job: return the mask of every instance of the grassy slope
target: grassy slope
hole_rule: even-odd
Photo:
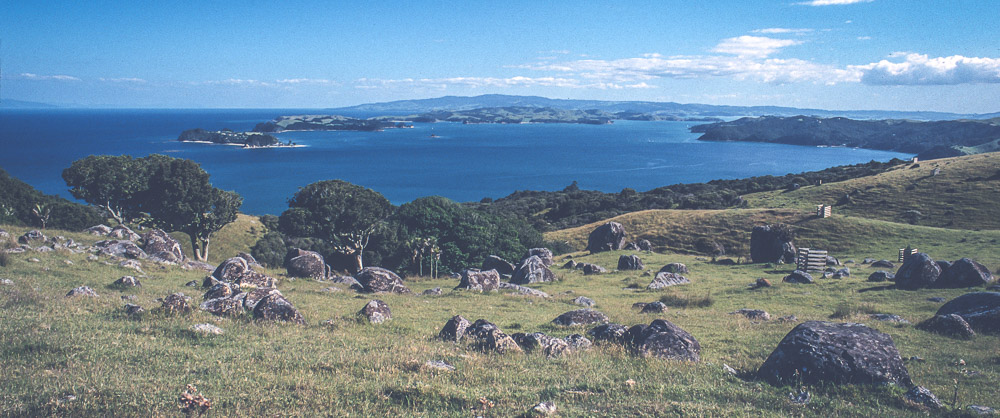
[[[119,316],[123,294],[135,294],[135,303],[151,309],[157,298],[183,290],[200,303],[200,290],[183,287],[185,282],[202,278],[204,273],[148,266],[141,290],[117,291],[104,287],[128,271],[67,252],[12,254],[0,275],[15,282],[0,290],[0,409],[11,415],[69,414],[78,415],[160,415],[176,413],[175,398],[191,382],[214,402],[216,415],[421,415],[425,416],[518,415],[542,400],[553,400],[563,416],[622,415],[668,415],[832,416],[893,416],[922,414],[900,401],[900,388],[853,386],[810,387],[814,399],[804,408],[786,400],[790,388],[737,379],[722,371],[723,362],[745,373],[755,370],[794,323],[770,322],[756,324],[726,314],[738,308],[762,308],[777,316],[795,314],[800,320],[825,319],[840,305],[867,303],[878,310],[898,314],[914,322],[930,316],[940,305],[924,300],[930,296],[955,297],[965,290],[887,291],[857,292],[871,286],[863,281],[870,269],[852,266],[855,277],[805,286],[781,284],[780,279],[790,268],[766,269],[752,265],[725,267],[697,261],[693,256],[670,254],[643,255],[649,269],[674,261],[688,263],[693,283],[663,293],[625,288],[632,283],[644,286],[650,278],[627,272],[585,277],[574,271],[555,270],[563,281],[536,286],[554,296],[550,301],[505,295],[445,291],[444,296],[380,295],[393,309],[394,320],[378,327],[339,318],[336,330],[319,325],[321,320],[351,316],[373,297],[348,291],[320,292],[329,284],[283,278],[279,288],[305,314],[308,326],[258,324],[242,319],[220,319],[201,312],[170,318],[152,314],[139,323]],[[543,331],[560,337],[587,329],[554,327],[549,322],[560,313],[577,308],[569,302],[578,295],[591,297],[613,321],[631,325],[662,317],[678,324],[701,340],[703,362],[696,364],[635,358],[612,346],[550,361],[539,354],[501,356],[484,354],[431,339],[450,316],[460,313],[470,319],[487,318],[509,332]],[[1000,338],[984,335],[966,343],[857,316],[846,319],[864,322],[892,335],[904,358],[916,355],[927,361],[908,365],[914,380],[950,401],[954,378],[959,380],[959,405],[978,404],[997,407],[994,393],[1000,377],[1000,357],[995,350]],[[630,304],[655,300],[662,294],[697,296],[711,294],[716,303],[708,308],[672,309],[661,315],[638,314]],[[212,322],[227,330],[223,336],[199,337],[187,331],[192,324]],[[63,294],[78,285],[90,285],[102,295],[96,299],[65,299]],[[408,283],[416,291],[437,286],[450,290],[458,280],[441,279]],[[424,361],[442,359],[459,368],[451,373],[422,369]],[[576,258],[612,267],[622,251]],[[777,286],[764,291],[745,291],[746,284],[758,277],[769,277]],[[970,245],[971,257],[987,258],[990,248]],[[94,240],[86,235],[50,231],[82,241]],[[481,397],[495,404],[484,415]],[[982,373],[969,377],[963,369]],[[69,394],[77,400],[59,402]]]
[[[900,168],[879,175],[823,185],[804,187],[796,191],[756,193],[744,196],[752,208],[792,208],[807,211],[815,211],[815,204],[836,204],[845,194],[850,194],[854,203],[833,207],[834,213],[900,222],[904,222],[901,214],[909,210],[917,210],[924,215],[916,224],[959,229],[1000,229],[1000,161],[1000,152],[920,162],[918,168]],[[932,177],[932,170],[940,167],[940,174]]]
[[[213,235],[209,248],[209,263],[214,264],[220,263],[226,259],[234,256],[240,252],[250,253],[250,249],[266,232],[264,227],[256,216],[239,214],[237,220],[227,225]],[[189,236],[184,233],[177,232],[169,234],[179,241],[182,247],[184,254],[190,257],[193,253]]]

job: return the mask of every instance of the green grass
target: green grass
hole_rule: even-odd
[[[844,305],[897,314],[915,323],[932,315],[941,304],[925,301],[934,295],[952,299],[966,290],[876,291],[863,279],[874,269],[853,265],[850,279],[821,279],[815,285],[790,285],[779,281],[792,268],[755,265],[721,266],[681,254],[639,254],[651,272],[670,262],[686,263],[692,283],[657,292],[643,290],[652,278],[633,271],[584,277],[579,271],[555,269],[562,281],[535,286],[553,296],[549,299],[445,290],[444,296],[362,295],[349,290],[324,292],[331,284],[284,277],[278,269],[267,272],[280,279],[279,289],[301,310],[309,325],[258,324],[244,318],[221,319],[202,312],[173,317],[151,314],[139,322],[123,318],[121,295],[136,295],[135,302],[150,310],[156,299],[180,290],[201,301],[201,289],[184,287],[184,283],[204,277],[204,273],[146,265],[141,289],[120,291],[106,288],[113,280],[133,272],[70,252],[12,254],[0,274],[15,284],[0,287],[0,410],[6,415],[178,415],[177,398],[189,383],[214,402],[210,415],[293,415],[518,416],[540,401],[553,400],[562,416],[626,415],[851,416],[914,416],[926,414],[903,403],[901,388],[827,385],[809,387],[814,399],[803,407],[787,400],[791,388],[738,379],[722,370],[725,363],[744,373],[754,372],[795,323],[772,321],[757,323],[727,313],[742,308],[765,309],[774,317],[795,315],[801,320],[827,320]],[[588,296],[615,322],[631,326],[664,317],[700,339],[702,362],[694,364],[634,357],[611,345],[556,359],[546,359],[541,353],[492,355],[432,339],[452,315],[489,319],[508,332],[541,331],[559,336],[585,332],[587,327],[563,328],[550,323],[560,313],[580,308],[571,302],[576,296]],[[926,361],[907,363],[914,381],[950,401],[955,379],[959,382],[959,408],[972,403],[997,407],[996,386],[1000,379],[999,337],[986,334],[965,342],[927,333],[906,325],[879,323],[849,309],[841,320],[863,322],[892,336],[904,358],[917,355]],[[871,226],[877,232],[859,235],[841,256],[858,258],[883,245],[863,241],[879,238],[878,227],[934,235],[936,229],[868,221],[854,225],[852,234]],[[996,264],[995,247],[977,241],[995,236],[983,231],[961,243],[941,241],[939,253],[960,253]],[[371,298],[380,298],[390,305],[395,319],[381,326],[357,322],[353,315]],[[643,314],[631,307],[634,302],[650,302],[664,298],[689,301],[684,308],[676,304],[661,314]],[[622,251],[593,255],[573,254],[575,260],[613,267]],[[207,322],[223,327],[225,335],[204,338],[188,331],[193,324]],[[432,287],[453,288],[458,279],[408,281],[415,293]],[[95,299],[64,299],[69,288],[88,284],[102,296]],[[421,367],[427,360],[443,360],[458,367],[456,372],[440,372]],[[746,286],[760,276],[768,278],[775,287],[751,291]],[[81,234],[46,231],[91,243],[96,238]],[[819,225],[816,231],[835,232],[837,228]],[[2,227],[19,235],[27,228]],[[333,328],[320,323],[334,318]]]
[[[212,239],[209,248],[209,263],[217,264],[241,252],[250,253],[250,248],[266,233],[266,229],[256,216],[239,214],[237,219],[212,235]],[[169,234],[179,241],[186,256],[191,257],[193,253],[191,247],[190,237],[184,233],[177,232]]]

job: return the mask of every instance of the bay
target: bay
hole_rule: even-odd
[[[214,186],[239,192],[244,198],[243,212],[253,214],[278,214],[287,208],[287,200],[300,187],[319,180],[340,179],[374,189],[398,205],[422,196],[439,195],[461,202],[503,197],[517,190],[559,190],[577,180],[580,188],[614,193],[628,187],[640,191],[673,184],[814,171],[833,166],[913,157],[903,153],[845,148],[823,148],[761,143],[723,143],[698,141],[687,129],[696,123],[620,121],[607,125],[545,124],[502,125],[491,124],[467,125],[453,123],[415,124],[413,129],[393,129],[380,132],[289,132],[276,135],[283,141],[292,141],[304,147],[290,148],[248,149],[222,145],[183,143],[175,140],[181,131],[191,128],[249,130],[256,124],[282,115],[325,113],[316,109],[159,110],[49,109],[0,111],[0,167],[46,193],[70,197],[60,172],[75,160],[93,154],[130,155],[138,157],[156,153],[194,160],[210,173]]]

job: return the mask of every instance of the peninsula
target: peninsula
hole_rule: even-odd
[[[254,132],[236,132],[228,129],[224,129],[219,131],[209,131],[200,128],[183,131],[178,138],[178,141],[185,142],[196,142],[231,145],[241,145],[249,148],[286,146],[279,141],[276,137],[266,134]]]
[[[400,128],[411,128],[413,126],[397,121],[366,119],[361,119],[337,115],[296,115],[292,116],[281,116],[270,121],[257,124],[253,132],[277,133],[289,131],[381,131],[385,129]]]

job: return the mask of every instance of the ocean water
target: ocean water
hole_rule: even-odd
[[[460,202],[503,197],[517,190],[560,190],[576,180],[581,188],[615,193],[626,187],[641,191],[672,184],[811,171],[838,165],[912,157],[903,153],[844,148],[823,148],[757,143],[721,143],[697,141],[688,128],[696,123],[620,121],[607,125],[542,124],[510,125],[415,124],[414,129],[395,129],[382,132],[291,132],[278,134],[279,139],[305,146],[294,148],[250,149],[222,145],[182,143],[175,140],[181,131],[191,128],[249,130],[257,123],[282,115],[323,112],[301,109],[226,110],[6,110],[0,111],[0,167],[44,192],[71,198],[60,173],[75,160],[93,154],[131,155],[138,157],[156,153],[195,160],[210,174],[214,186],[239,192],[244,198],[243,212],[253,214],[278,214],[287,208],[287,200],[299,188],[317,180],[340,179],[377,190],[397,205],[423,196],[440,195]]]

